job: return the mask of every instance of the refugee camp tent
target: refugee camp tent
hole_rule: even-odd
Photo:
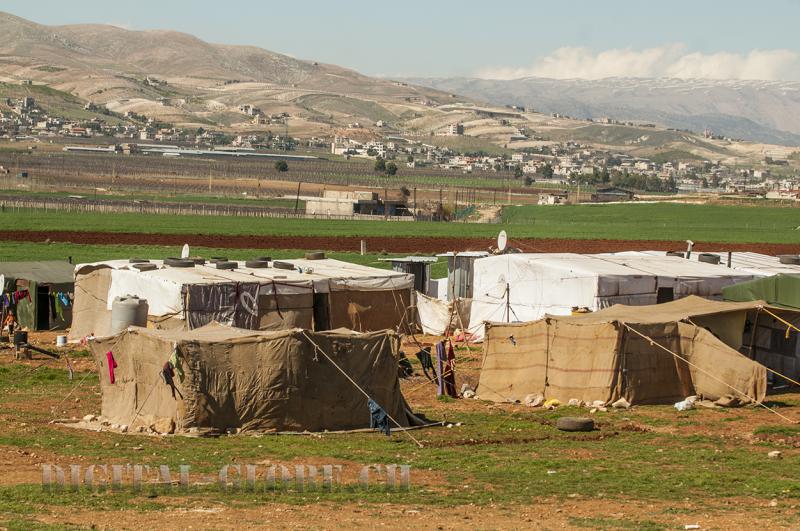
[[[730,301],[744,301],[763,300],[771,305],[792,308],[800,310],[800,274],[794,275],[778,274],[773,276],[758,279],[729,286],[723,288],[723,299]]]
[[[129,426],[132,431],[139,426],[174,424],[177,433],[192,429],[220,431],[233,430],[302,431],[338,430],[370,427],[370,412],[367,399],[356,384],[402,426],[408,426],[414,417],[410,416],[399,386],[397,364],[399,336],[390,331],[361,334],[345,330],[314,332],[295,329],[272,332],[249,331],[213,323],[193,330],[160,330],[132,327],[118,335],[89,341],[98,368],[102,398],[102,415],[111,423]],[[163,377],[164,365],[172,359],[175,378]]]
[[[738,273],[704,263],[693,262],[676,257],[594,255],[584,255],[568,253],[539,253],[535,254],[507,254],[484,258],[475,262],[474,289],[469,329],[479,339],[483,333],[483,321],[521,322],[541,319],[545,314],[568,315],[577,307],[594,311],[616,304],[639,305],[655,304],[691,295],[720,299],[723,286],[752,279],[752,275]]]
[[[345,327],[361,331],[396,329],[411,322],[406,313],[411,306],[413,279],[411,275],[328,259],[269,261],[269,267],[247,267],[246,262],[237,262],[235,269],[219,269],[212,263],[198,264],[192,267],[174,267],[157,260],[150,261],[148,269],[124,259],[80,265],[75,270],[76,295],[75,314],[69,338],[78,339],[91,335],[102,336],[110,333],[111,313],[114,297],[133,296],[148,300],[148,326],[163,329],[177,328],[188,330],[216,321],[246,329],[271,330],[298,328],[322,330]]]
[[[31,330],[63,330],[70,326],[72,318],[72,301],[74,288],[73,271],[74,266],[67,261],[40,261],[36,262],[0,262],[0,274],[4,276],[3,291],[3,317],[8,310],[15,312],[18,326]]]
[[[538,321],[511,324],[487,323],[483,362],[477,391],[479,398],[495,401],[522,401],[528,394],[538,394],[564,402],[575,399],[591,402],[598,400],[608,403],[624,398],[631,404],[673,403],[695,394],[713,400],[731,394],[745,401],[744,395],[761,402],[766,394],[766,368],[738,352],[716,336],[734,336],[743,329],[738,323],[746,312],[757,308],[758,303],[724,303],[689,297],[671,303],[637,307],[618,305],[596,312],[570,316],[549,316]],[[659,344],[675,354],[665,351]]]

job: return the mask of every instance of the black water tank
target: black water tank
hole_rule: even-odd
[[[14,331],[13,341],[14,345],[27,344],[28,340],[28,331]]]

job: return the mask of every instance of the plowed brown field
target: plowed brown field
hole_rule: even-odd
[[[365,239],[369,252],[414,253],[430,253],[451,251],[484,250],[495,244],[492,238],[400,237],[364,237],[274,236],[161,234],[59,231],[0,231],[0,240],[32,242],[66,242],[80,244],[109,245],[180,245],[184,243],[202,247],[242,249],[315,249],[331,251],[359,251],[361,239]],[[635,250],[684,250],[687,244],[682,241],[636,240],[523,239],[510,240],[509,245],[526,252],[567,252],[584,253],[615,252]],[[726,243],[702,242],[695,246],[696,251],[710,250],[717,251],[748,251],[772,255],[783,254],[796,254],[800,252],[800,244],[740,243],[736,244]]]

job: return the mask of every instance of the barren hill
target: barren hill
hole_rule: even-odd
[[[377,116],[389,122],[397,121],[403,113],[426,112],[422,102],[440,103],[459,100],[438,91],[366,76],[342,67],[297,59],[255,47],[212,44],[187,34],[168,30],[133,31],[107,25],[44,26],[0,11],[0,80],[15,82],[25,79],[48,85],[119,111],[131,110],[182,124],[215,122],[223,126],[250,120],[236,112],[239,105],[245,103],[261,107],[265,112],[291,112],[297,128],[305,122],[317,122],[322,128],[360,120],[372,120]],[[330,113],[340,97],[346,112]],[[154,85],[144,82],[148,76],[167,83]],[[175,101],[166,106],[158,102],[165,98]],[[353,105],[351,100],[361,100],[365,105]],[[314,107],[318,100],[322,108]]]

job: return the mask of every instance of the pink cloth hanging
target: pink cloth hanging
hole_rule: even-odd
[[[107,358],[109,371],[110,383],[113,384],[115,383],[115,378],[114,369],[118,366],[113,356],[112,351],[107,351]]]

